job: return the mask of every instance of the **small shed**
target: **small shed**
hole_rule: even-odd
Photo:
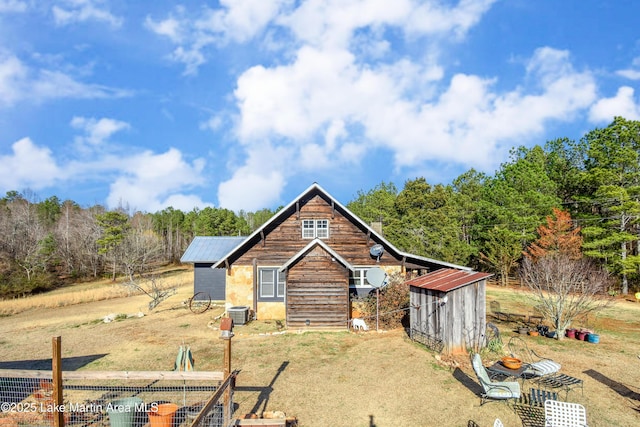
[[[411,338],[422,343],[435,350],[450,353],[466,352],[468,348],[476,348],[483,345],[486,326],[486,279],[493,274],[472,271],[444,268],[415,278],[406,282],[410,288],[410,328]]]
[[[210,299],[216,301],[224,301],[226,296],[226,275],[224,269],[212,269],[211,266],[244,241],[247,237],[211,236],[196,236],[190,244],[183,255],[180,260],[183,263],[194,263],[194,294],[196,300]]]

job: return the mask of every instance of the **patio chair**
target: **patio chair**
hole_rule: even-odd
[[[486,369],[482,363],[481,357],[478,353],[474,353],[471,358],[473,368],[483,390],[481,394],[481,406],[486,403],[493,400],[500,400],[519,399],[521,395],[520,384],[515,381],[505,381],[499,382],[491,380]]]
[[[513,336],[508,343],[508,347],[511,357],[518,358],[528,367],[524,374],[533,377],[540,377],[555,374],[560,370],[561,366],[559,363],[547,358],[538,355],[534,350],[530,349],[524,340],[518,336]]]
[[[577,403],[564,402],[553,400],[545,400],[545,427],[587,427],[586,412],[585,407]]]

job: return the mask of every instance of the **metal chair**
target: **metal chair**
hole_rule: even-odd
[[[587,427],[586,410],[583,405],[576,403],[564,402],[553,400],[545,400],[545,427]]]
[[[472,366],[483,389],[481,396],[481,406],[489,401],[496,400],[500,400],[519,399],[521,395],[520,384],[514,381],[507,381],[497,382],[491,380],[486,369],[482,363],[481,357],[478,353],[474,353],[471,357]]]
[[[508,347],[511,357],[517,358],[527,365],[528,367],[525,373],[532,377],[540,377],[555,374],[560,370],[561,366],[559,363],[547,358],[538,355],[536,352],[529,348],[525,341],[521,338],[517,336],[513,336],[508,343]]]

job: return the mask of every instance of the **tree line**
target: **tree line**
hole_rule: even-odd
[[[582,254],[597,263],[618,280],[612,292],[626,293],[640,287],[640,122],[617,117],[607,127],[590,130],[578,141],[562,138],[529,148],[522,146],[513,148],[507,161],[491,176],[471,169],[447,184],[430,184],[422,177],[406,181],[402,189],[391,183],[382,182],[371,189],[359,191],[346,207],[366,222],[381,224],[384,237],[403,251],[495,273],[502,284],[506,284],[522,264],[524,251],[540,237],[538,230],[549,216],[567,215],[574,229],[580,228]],[[248,235],[274,215],[278,209],[235,213],[227,209],[210,207],[184,212],[170,207],[155,213],[128,212],[123,208],[108,210],[100,205],[84,208],[72,201],[62,201],[54,196],[40,202],[33,193],[10,191],[0,202],[0,296],[7,297],[50,289],[67,281],[121,275],[132,278],[158,265],[177,262],[193,237],[199,235]]]
[[[471,169],[453,180],[451,184],[430,184],[423,177],[407,181],[401,191],[392,183],[382,183],[367,192],[361,191],[347,207],[367,222],[381,222],[386,239],[408,252],[493,272],[504,286],[520,269],[526,249],[539,238],[538,227],[560,211],[568,215],[573,228],[580,228],[581,238],[580,253],[603,268],[617,281],[609,291],[627,294],[630,289],[640,289],[640,122],[617,117],[607,127],[590,130],[578,141],[562,138],[529,148],[521,146],[512,149],[508,160],[491,176]]]
[[[219,236],[248,235],[273,215],[272,211],[266,209],[255,212],[241,212],[237,214],[229,210],[210,207],[195,209],[186,213],[176,209],[168,208],[156,213],[129,212],[122,207],[110,211],[100,205],[84,208],[70,200],[61,201],[56,195],[40,201],[33,192],[27,190],[21,193],[10,191],[0,201],[0,298],[14,297],[45,291],[68,283],[105,277],[125,276],[133,283],[135,275],[141,275],[158,266],[177,263],[195,235],[215,235]]]

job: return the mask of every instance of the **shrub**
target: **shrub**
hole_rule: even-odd
[[[379,317],[378,322],[379,327],[383,329],[394,329],[403,326],[403,321],[408,314],[407,310],[410,304],[409,287],[406,283],[402,275],[398,273],[394,273],[390,277],[387,285],[380,290],[378,299],[376,296],[376,292],[372,292],[366,299],[365,308],[367,312],[367,317],[375,322],[376,314],[376,304],[378,304]]]

